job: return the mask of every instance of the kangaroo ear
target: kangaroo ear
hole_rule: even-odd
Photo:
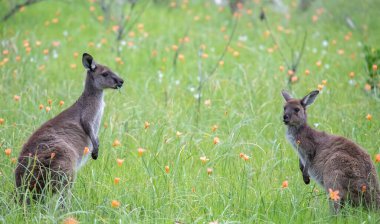
[[[301,98],[301,103],[305,108],[310,105],[314,102],[316,98],[319,93],[319,92],[320,91],[316,90],[314,91],[313,91],[307,95],[302,99]]]
[[[87,70],[94,71],[96,67],[96,65],[95,61],[94,61],[92,56],[90,54],[84,53],[82,57],[82,63],[83,65]]]
[[[283,98],[284,96],[285,101],[290,101],[288,100],[292,99],[292,96],[284,90],[282,90],[282,93],[281,91]]]

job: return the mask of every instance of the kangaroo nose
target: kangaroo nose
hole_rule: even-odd
[[[283,120],[285,124],[289,123],[290,117],[290,116],[286,114],[283,116]]]

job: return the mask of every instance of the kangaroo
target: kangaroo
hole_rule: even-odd
[[[338,193],[337,197],[332,197],[330,204],[332,211],[337,214],[346,201],[355,206],[363,205],[368,208],[380,208],[380,191],[378,178],[375,167],[371,160],[370,156],[360,146],[346,138],[329,134],[315,130],[307,124],[306,108],[314,102],[320,91],[317,90],[310,93],[301,99],[295,99],[288,93],[282,90],[282,95],[285,100],[283,121],[287,127],[286,137],[297,153],[299,157],[299,163],[305,185],[310,183],[310,177],[320,185],[328,192],[334,194]]]
[[[109,88],[116,89],[121,88],[123,84],[123,80],[114,73],[107,67],[96,63],[91,55],[84,53],[82,59],[83,65],[87,71],[87,74],[83,93],[75,103],[55,117],[43,124],[40,128],[35,131],[24,145],[19,156],[15,174],[16,188],[24,193],[28,190],[32,193],[34,199],[43,194],[43,191],[48,185],[53,193],[69,188],[75,177],[76,171],[88,160],[89,152],[95,161],[98,157],[99,144],[98,135],[99,129],[104,107],[103,94],[103,90]]]

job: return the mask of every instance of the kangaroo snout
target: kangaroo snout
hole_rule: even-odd
[[[115,79],[116,86],[117,88],[121,88],[124,82],[123,79],[119,78],[120,79]]]
[[[290,122],[290,116],[286,114],[283,116],[283,121],[286,125],[287,124]]]

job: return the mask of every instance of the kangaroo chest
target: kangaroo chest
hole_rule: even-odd
[[[105,104],[103,98],[102,98],[98,104],[98,110],[95,111],[94,118],[93,122],[92,127],[94,131],[95,135],[98,135],[100,127],[101,119],[103,115]]]
[[[289,141],[298,155],[302,162],[302,164],[306,164],[305,163],[307,159],[307,156],[304,149],[301,148],[300,140],[296,138],[293,134],[288,131],[286,135],[287,140]]]

